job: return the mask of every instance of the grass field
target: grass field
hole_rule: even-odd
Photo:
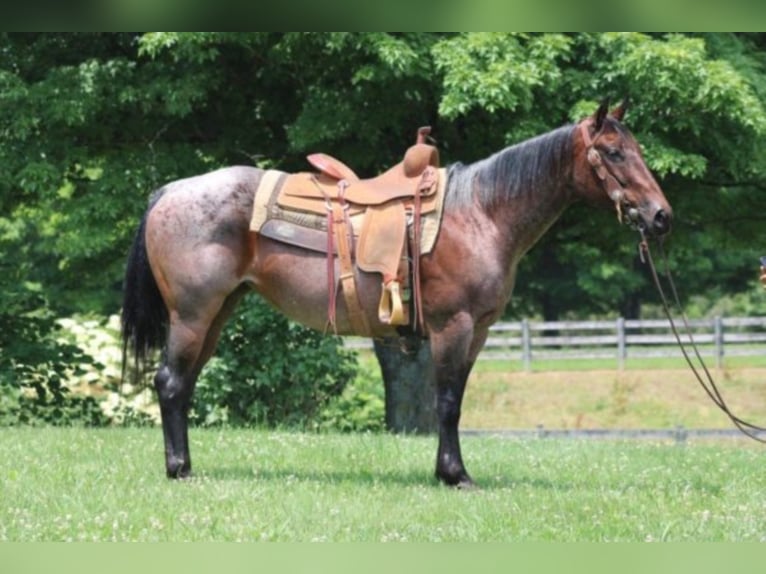
[[[250,430],[195,430],[191,436],[196,477],[181,482],[164,479],[160,429],[25,429],[2,429],[0,441],[0,540],[11,541],[494,541],[762,541],[766,539],[766,471],[763,451],[741,440],[680,445],[662,443],[564,440],[508,440],[486,437],[466,437],[463,442],[465,461],[481,488],[474,491],[458,491],[441,486],[431,478],[436,446],[433,438],[378,435],[320,435]]]

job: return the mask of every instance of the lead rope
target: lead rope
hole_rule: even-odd
[[[766,432],[766,428],[751,423],[744,420],[732,413],[719,391],[712,376],[706,366],[693,339],[687,317],[683,311],[677,291],[669,269],[668,260],[661,242],[658,242],[664,265],[666,278],[673,294],[676,305],[680,312],[690,343],[699,362],[706,376],[707,382],[702,377],[689,356],[677,329],[671,313],[670,308],[659,278],[644,231],[640,228],[641,240],[639,247],[639,252],[642,262],[648,263],[654,282],[660,296],[663,309],[669,321],[671,328],[686,361],[699,383],[716,406],[727,415],[732,422],[743,434],[756,441],[766,444],[766,440],[755,433]]]

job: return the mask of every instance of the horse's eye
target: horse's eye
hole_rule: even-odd
[[[619,162],[624,160],[624,156],[622,152],[618,149],[609,147],[604,150],[604,153],[607,159],[613,162]]]

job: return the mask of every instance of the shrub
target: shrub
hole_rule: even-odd
[[[349,432],[368,431],[373,432],[381,432],[385,430],[385,407],[384,388],[379,369],[371,363],[366,363],[359,370],[356,377],[344,390],[340,395],[332,399],[322,411],[318,420],[317,429],[322,430]]]
[[[217,353],[201,374],[194,396],[192,420],[201,425],[229,424],[236,426],[258,425],[308,428],[315,424],[316,417],[332,398],[340,394],[357,373],[356,354],[343,348],[339,337],[326,336],[291,322],[273,310],[262,300],[258,299],[241,307],[239,312],[228,323],[222,334]]]
[[[34,285],[28,284],[8,285],[5,294],[6,305],[0,314],[0,423],[5,426],[23,424],[40,425],[44,424],[63,425],[81,424],[97,426],[107,424],[109,419],[104,415],[93,397],[76,395],[69,390],[65,383],[68,376],[82,366],[95,363],[92,358],[75,345],[59,340],[56,336],[60,328],[56,323],[44,299]]]

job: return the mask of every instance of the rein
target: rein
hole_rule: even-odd
[[[766,439],[757,435],[761,433],[766,433],[766,428],[756,425],[744,420],[733,413],[724,400],[714,380],[702,358],[696,344],[693,339],[687,317],[683,311],[675,284],[670,273],[667,257],[660,240],[658,243],[664,266],[665,276],[670,287],[677,307],[680,311],[684,326],[691,346],[705,376],[703,377],[693,363],[682,341],[671,314],[670,307],[656,270],[647,239],[642,228],[638,228],[642,238],[639,244],[639,252],[641,261],[648,264],[665,313],[670,323],[671,329],[686,361],[694,374],[698,382],[713,402],[732,422],[743,434],[756,441],[766,444]]]
[[[586,157],[608,196],[614,202],[619,223],[627,223],[637,228],[641,236],[639,247],[639,254],[642,262],[648,263],[654,282],[660,297],[663,309],[669,321],[672,331],[686,361],[700,385],[713,402],[743,434],[756,441],[766,444],[766,439],[758,435],[766,432],[766,427],[762,427],[744,420],[732,412],[723,398],[694,341],[689,323],[680,303],[680,299],[669,269],[668,261],[661,241],[658,242],[664,265],[665,276],[673,295],[675,303],[680,312],[688,338],[704,375],[702,376],[689,355],[673,319],[669,305],[653,260],[643,225],[637,221],[637,215],[629,209],[627,222],[623,215],[624,186],[604,162],[599,151],[595,148],[594,144],[601,134],[601,129],[592,138],[584,121],[579,125],[582,138],[586,148]]]

